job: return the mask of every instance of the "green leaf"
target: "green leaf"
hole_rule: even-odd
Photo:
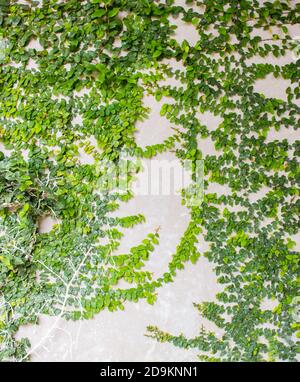
[[[97,10],[93,13],[91,17],[94,18],[99,18],[105,15],[106,14],[106,10],[104,9],[99,9]]]
[[[111,18],[115,17],[119,12],[119,8],[113,8],[113,9],[109,11],[108,16]]]

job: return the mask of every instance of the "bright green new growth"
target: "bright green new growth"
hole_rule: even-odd
[[[197,242],[202,239],[210,243],[210,250],[204,254],[214,265],[218,280],[224,287],[216,301],[195,305],[202,315],[216,324],[225,333],[221,336],[202,330],[194,340],[163,333],[155,327],[149,327],[149,335],[182,347],[199,349],[202,359],[231,361],[294,360],[296,356],[299,321],[295,314],[295,299],[299,291],[299,254],[293,250],[292,236],[299,231],[299,142],[273,141],[268,137],[271,129],[297,129],[299,125],[299,59],[283,66],[249,63],[250,58],[275,56],[280,58],[295,47],[286,27],[300,22],[299,5],[276,1],[260,5],[255,0],[190,2],[194,10],[172,5],[173,1],[162,2],[147,0],[65,1],[46,0],[39,8],[32,1],[28,7],[12,4],[0,18],[0,36],[6,47],[0,57],[0,138],[10,155],[1,155],[0,168],[1,227],[0,240],[0,360],[27,360],[33,350],[27,340],[16,341],[14,336],[22,324],[37,323],[39,314],[48,314],[69,319],[91,318],[103,309],[124,309],[124,302],[146,298],[149,303],[154,303],[157,289],[171,280],[187,261],[196,262],[199,257]],[[207,193],[201,206],[190,207],[191,220],[165,273],[157,278],[143,268],[158,242],[158,233],[151,233],[127,254],[115,255],[124,230],[144,221],[141,215],[122,218],[112,217],[120,202],[132,197],[131,192],[121,193],[109,187],[99,195],[99,182],[107,173],[101,166],[107,160],[117,162],[124,151],[135,158],[152,156],[173,149],[180,160],[205,160],[205,188],[212,182],[228,187],[228,193],[221,195]],[[148,111],[143,105],[143,95],[154,94],[157,100],[167,96],[175,103],[171,106],[164,105],[160,113],[178,127],[164,143],[142,148],[137,146],[134,137],[136,121],[147,118]],[[289,80],[286,101],[265,97],[254,90],[254,82],[268,75]],[[179,17],[199,30],[199,40],[193,48],[186,40],[180,45],[174,38],[174,29],[169,16]],[[201,123],[201,114],[207,111],[222,117],[222,122],[211,131]],[[39,221],[46,216],[50,216],[58,222],[49,233],[39,233]],[[220,155],[202,155],[201,147],[209,137]],[[279,26],[270,41],[263,41],[256,31]],[[179,79],[183,86],[159,86],[159,81],[169,76]],[[79,147],[94,158],[94,164],[80,164]],[[262,302],[267,298],[279,301],[275,310],[262,309]],[[173,71],[166,60],[173,58],[183,63],[184,70]],[[269,191],[253,203],[251,196],[264,187]],[[130,161],[130,175],[133,179],[138,170],[137,160]],[[29,48],[32,41],[39,42],[40,49]],[[120,280],[129,283],[129,287],[119,288]],[[74,116],[81,116],[82,123],[77,122]]]

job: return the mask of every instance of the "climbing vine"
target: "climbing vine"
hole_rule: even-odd
[[[212,263],[223,291],[216,296],[216,301],[194,304],[200,313],[223,331],[222,336],[204,329],[193,339],[167,334],[150,325],[148,335],[181,347],[199,349],[201,359],[231,361],[296,360],[300,322],[295,312],[299,287],[299,253],[294,250],[294,237],[299,231],[299,140],[272,139],[272,131],[299,129],[299,58],[281,66],[268,63],[268,57],[282,57],[297,50],[297,42],[290,36],[289,27],[300,22],[300,5],[287,1],[258,2],[254,0],[186,1],[189,7],[177,6],[173,0],[111,0],[69,1],[45,0],[39,1],[0,1],[0,137],[2,150],[0,154],[0,294],[0,360],[28,360],[34,351],[27,339],[15,340],[20,325],[37,323],[40,313],[76,320],[91,318],[102,310],[124,309],[124,302],[145,299],[151,304],[155,303],[157,289],[173,279],[187,261],[195,262],[203,254]],[[129,188],[125,193],[109,181],[109,164],[123,163],[127,170],[125,176],[131,183],[140,170],[139,159],[153,157],[162,152],[173,150],[179,159],[191,161],[194,173],[197,161],[204,160],[204,177],[205,195],[201,205],[189,205],[190,222],[166,270],[159,278],[147,271],[145,265],[159,241],[159,231],[150,232],[141,243],[124,255],[115,254],[125,230],[143,222],[143,215],[116,217],[120,203],[135,197]],[[157,101],[168,99],[161,109],[161,115],[169,119],[175,133],[160,144],[139,147],[135,140],[136,123],[147,118],[149,111],[143,104],[144,94],[154,95]],[[255,90],[255,82],[267,76],[288,81],[285,100],[267,97]],[[200,40],[194,45],[176,41],[174,19],[180,19],[197,30]],[[202,122],[202,115],[207,112],[222,119],[212,130]],[[57,222],[49,233],[42,233],[38,226],[46,216]],[[207,139],[213,142],[216,155],[202,153]],[[208,192],[208,187],[213,184],[222,185],[227,191],[221,194]],[[198,244],[202,239],[210,244],[210,250],[200,255]],[[266,298],[277,302],[273,310],[263,308],[262,303]],[[170,78],[178,80],[181,86],[161,85],[161,81]],[[92,163],[81,163],[81,151],[92,158]],[[170,59],[180,61],[182,69],[173,70]],[[261,37],[261,31],[269,32],[270,38]],[[266,63],[256,63],[257,58],[264,59]],[[124,152],[132,159],[123,159]],[[183,190],[184,201],[188,191]]]
[[[291,2],[266,2],[262,5],[255,1],[188,2],[195,5],[195,10],[182,11],[184,20],[196,26],[199,33],[199,40],[193,48],[186,43],[182,44],[186,73],[180,76],[187,87],[183,90],[168,89],[178,106],[169,111],[166,116],[173,122],[181,123],[186,129],[185,140],[190,143],[189,150],[194,149],[199,156],[208,139],[212,140],[217,155],[205,155],[205,178],[206,190],[212,183],[222,186],[224,193],[206,193],[202,207],[192,209],[192,221],[202,230],[202,239],[209,243],[210,249],[203,254],[213,264],[218,280],[224,289],[216,297],[216,301],[195,303],[195,307],[203,317],[215,324],[216,332],[210,331],[202,327],[198,336],[190,339],[165,333],[156,327],[148,326],[148,335],[162,342],[170,342],[185,349],[195,348],[199,350],[201,360],[218,361],[256,361],[295,360],[299,349],[299,316],[296,311],[299,293],[299,252],[293,250],[296,243],[291,239],[299,232],[299,140],[272,139],[272,131],[295,130],[299,129],[299,57],[294,57],[294,61],[282,66],[268,63],[270,57],[280,58],[291,53],[295,47],[287,26],[300,24],[299,4]],[[288,81],[289,85],[286,89],[286,100],[267,97],[255,90],[255,82],[267,76]],[[221,122],[211,130],[200,122],[205,111],[220,117]],[[276,302],[273,309],[263,306],[266,301]],[[188,108],[188,114],[178,115],[182,107]],[[262,31],[267,31],[271,38],[261,38]]]

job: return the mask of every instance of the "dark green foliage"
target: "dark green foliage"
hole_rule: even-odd
[[[0,36],[5,48],[0,53],[0,139],[9,155],[0,154],[0,213],[1,225],[0,248],[0,360],[28,360],[32,350],[27,340],[15,341],[15,335],[21,325],[38,322],[38,315],[43,313],[74,320],[91,318],[103,309],[124,309],[124,303],[144,298],[151,304],[155,302],[157,289],[174,278],[187,261],[196,262],[200,255],[197,247],[199,239],[210,242],[210,249],[204,254],[214,265],[219,282],[224,287],[215,302],[203,302],[195,306],[202,315],[217,325],[223,334],[219,336],[204,329],[193,340],[162,333],[158,328],[149,327],[149,335],[181,347],[199,349],[201,359],[230,361],[295,360],[298,346],[299,322],[295,312],[299,293],[299,253],[295,252],[292,237],[299,232],[299,141],[270,140],[270,130],[299,129],[299,59],[283,66],[268,64],[248,64],[251,58],[280,57],[295,48],[286,26],[299,23],[300,6],[278,1],[261,4],[256,1],[189,1],[193,9],[175,6],[172,2],[121,0],[66,1],[44,0],[40,8],[30,1],[27,7],[10,4],[9,13],[0,19]],[[121,202],[132,198],[131,192],[121,193],[108,183],[100,187],[109,170],[102,166],[108,161],[116,163],[123,152],[131,154],[129,175],[132,179],[139,170],[138,157],[149,158],[172,149],[181,160],[190,159],[194,167],[197,160],[205,159],[205,187],[214,182],[229,189],[225,194],[206,193],[202,206],[190,206],[191,220],[164,274],[157,278],[143,268],[158,242],[158,233],[151,233],[127,254],[116,255],[124,229],[145,221],[142,215],[120,218],[111,216]],[[172,99],[175,104],[162,106],[161,114],[179,127],[164,143],[140,148],[134,140],[135,123],[148,117],[142,100],[145,93],[153,94],[158,101],[164,96]],[[291,83],[286,90],[286,100],[265,97],[254,90],[255,81],[268,75],[287,80]],[[197,28],[200,40],[192,47],[186,40],[180,45],[174,38],[174,27],[168,19],[172,14]],[[200,121],[204,111],[221,117],[222,122],[211,131]],[[39,233],[39,220],[47,216],[58,222],[49,233]],[[268,41],[261,38],[257,32],[274,26],[282,28]],[[219,155],[203,155],[202,148],[210,137]],[[184,87],[160,86],[159,81],[168,77],[179,79]],[[94,158],[94,164],[80,164],[79,148]],[[172,58],[183,63],[184,70],[172,70],[165,60]],[[277,302],[274,309],[263,309],[265,299]],[[253,202],[253,195],[264,188],[268,191]],[[33,39],[39,42],[40,49],[28,48]],[[82,118],[82,124],[73,120],[76,114]],[[30,69],[28,64],[34,61],[36,69]],[[212,34],[209,29],[212,25],[218,33]]]
[[[200,352],[200,359],[214,361],[246,361],[281,360],[294,361],[299,350],[299,318],[296,307],[299,303],[299,253],[293,250],[295,244],[290,236],[299,233],[299,140],[294,143],[285,140],[270,140],[270,130],[299,129],[299,121],[299,60],[283,66],[267,64],[248,64],[246,60],[258,56],[265,57],[291,54],[292,42],[284,26],[280,46],[265,42],[257,33],[263,28],[268,29],[271,25],[295,24],[299,22],[299,4],[292,9],[287,3],[277,1],[260,6],[254,1],[233,2],[229,1],[213,2],[196,2],[205,8],[204,14],[190,11],[184,13],[184,19],[196,25],[199,31],[199,40],[195,47],[183,48],[188,54],[177,52],[184,60],[187,73],[180,76],[187,90],[165,89],[176,101],[171,110],[163,107],[163,113],[172,121],[186,128],[185,138],[188,151],[195,147],[194,136],[200,136],[198,148],[200,152],[208,136],[212,139],[219,156],[209,155],[204,157],[206,187],[212,182],[225,186],[228,191],[223,194],[206,194],[201,207],[192,211],[192,221],[203,231],[203,239],[210,243],[210,249],[204,255],[214,264],[219,283],[223,285],[223,291],[217,295],[217,302],[203,302],[196,305],[201,315],[214,323],[218,329],[216,334],[201,328],[199,336],[193,339],[168,334],[150,325],[147,334],[162,342],[166,341],[183,348],[197,348]],[[254,91],[254,82],[268,75],[290,80],[291,86],[286,89],[287,101],[266,97]],[[222,118],[222,122],[211,131],[201,124],[201,115],[195,113],[200,109],[201,114],[208,111]],[[210,25],[218,26],[219,35],[214,36],[206,31]],[[263,307],[265,301],[273,301],[273,308]],[[235,36],[237,43],[231,43],[229,36]],[[178,111],[184,108],[187,112],[179,116]],[[261,195],[253,201],[255,194],[260,191]],[[278,40],[278,36],[273,35],[273,41]],[[179,155],[185,155],[184,149]]]

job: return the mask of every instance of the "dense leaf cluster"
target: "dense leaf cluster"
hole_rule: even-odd
[[[299,325],[295,306],[299,292],[299,253],[293,251],[293,237],[299,231],[299,141],[272,140],[272,131],[299,129],[299,59],[281,66],[268,63],[268,57],[282,57],[296,48],[287,28],[300,22],[300,5],[277,1],[262,3],[254,0],[186,1],[193,8],[176,6],[173,1],[133,0],[113,0],[69,1],[43,0],[42,5],[30,1],[27,6],[5,2],[8,9],[0,18],[0,136],[5,150],[0,159],[0,251],[0,359],[25,360],[32,354],[27,340],[15,341],[15,335],[21,325],[37,322],[40,313],[73,319],[91,318],[103,309],[124,309],[124,302],[146,298],[149,303],[155,302],[157,288],[171,281],[186,261],[196,262],[199,257],[198,242],[205,239],[211,248],[204,254],[214,266],[219,282],[224,288],[215,301],[195,305],[200,313],[222,330],[222,335],[202,330],[194,340],[163,333],[158,328],[149,327],[149,335],[182,347],[199,349],[203,360],[295,360],[297,351],[297,332]],[[129,153],[132,159],[126,161],[131,180],[139,170],[138,159],[173,149],[180,160],[205,160],[205,188],[217,183],[225,189],[224,193],[206,193],[202,206],[190,206],[190,222],[165,273],[158,277],[143,269],[158,242],[158,232],[151,233],[127,254],[116,255],[124,230],[145,221],[141,215],[118,218],[111,214],[120,204],[133,196],[131,192],[121,193],[109,184],[99,193],[99,184],[107,175],[106,161],[118,162],[123,152]],[[169,119],[174,127],[174,134],[162,143],[142,148],[135,143],[136,122],[147,118],[148,111],[142,103],[145,93],[154,95],[158,101],[165,97],[169,101],[161,108],[161,115]],[[255,91],[255,82],[267,76],[287,80],[286,99],[268,98]],[[197,29],[200,39],[194,46],[176,41],[171,16],[182,20]],[[221,122],[212,129],[201,122],[204,112],[220,117]],[[40,220],[49,216],[57,223],[49,233],[40,233]],[[208,140],[212,141],[217,155],[203,155],[202,150]],[[182,86],[161,85],[160,81],[169,77],[179,80]],[[81,150],[93,158],[94,164],[82,164],[80,158]],[[182,62],[183,70],[171,69],[170,58]],[[267,299],[277,303],[274,310],[262,307]],[[261,37],[260,31],[271,29],[270,39]],[[255,63],[257,58],[264,59],[267,63]]]

